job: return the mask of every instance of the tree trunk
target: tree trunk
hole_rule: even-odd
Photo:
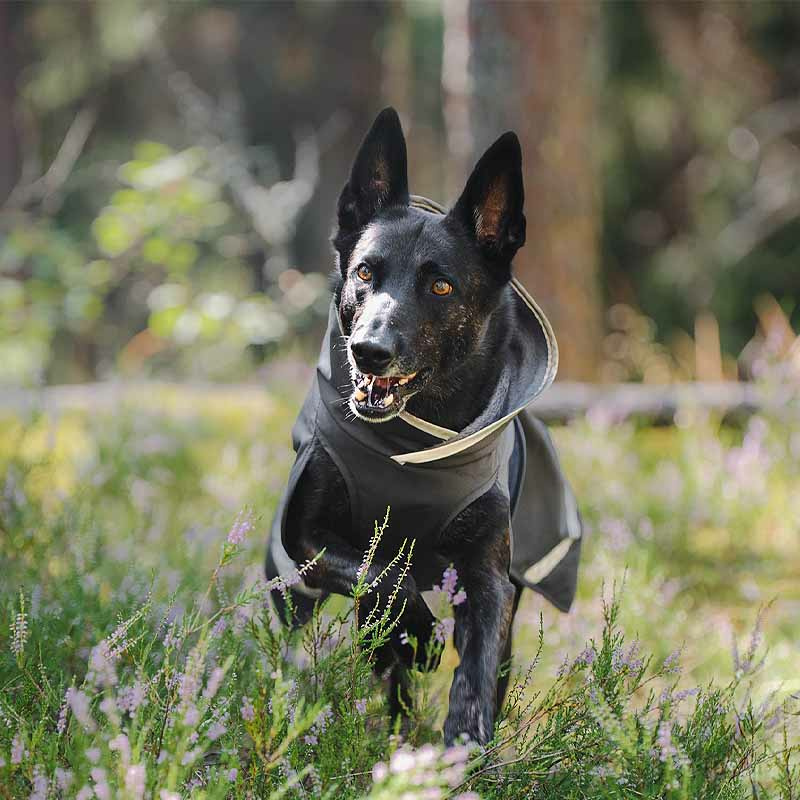
[[[12,16],[14,9],[11,4],[0,2],[0,203],[4,202],[19,179],[20,159],[19,143],[15,123],[15,105],[17,72],[16,55],[12,34]]]
[[[485,2],[471,0],[469,12],[472,127],[476,159],[501,132],[513,128],[521,139],[526,196],[527,242],[515,260],[516,274],[535,296],[554,325],[560,348],[560,377],[588,380],[597,378],[602,336],[602,305],[598,281],[598,240],[599,218],[598,191],[592,150],[594,127],[594,91],[591,73],[600,21],[597,4],[575,0],[555,3]]]

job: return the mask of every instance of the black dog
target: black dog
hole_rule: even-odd
[[[447,744],[463,734],[483,745],[492,737],[496,711],[506,691],[511,626],[523,585],[535,589],[566,611],[574,594],[581,528],[576,507],[544,427],[522,409],[554,379],[558,355],[550,326],[536,304],[511,275],[511,260],[525,238],[520,143],[513,132],[502,135],[481,158],[451,212],[408,192],[405,141],[396,112],[388,108],[379,115],[360,149],[338,204],[338,227],[333,242],[338,266],[329,323],[315,380],[292,432],[297,458],[273,524],[267,563],[268,578],[292,569],[295,563],[319,557],[302,582],[292,588],[297,623],[307,621],[316,599],[331,593],[350,594],[376,521],[391,507],[389,525],[366,579],[375,581],[405,538],[416,542],[411,571],[399,588],[405,612],[376,666],[382,671],[391,666],[390,708],[395,715],[406,701],[407,668],[422,665],[435,620],[420,593],[439,581],[445,568],[454,564],[468,599],[456,607],[455,644],[459,654],[444,731]],[[364,613],[388,594],[399,572],[393,569],[362,603]],[[412,633],[418,643],[416,664],[403,632]]]

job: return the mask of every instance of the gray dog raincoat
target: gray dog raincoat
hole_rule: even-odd
[[[449,430],[405,412],[387,422],[373,425],[355,417],[346,405],[352,383],[337,311],[333,302],[314,380],[292,431],[296,459],[272,523],[270,547],[275,566],[284,574],[297,568],[286,552],[286,513],[290,499],[316,442],[323,447],[341,472],[348,492],[355,541],[365,549],[377,523],[381,523],[390,506],[389,525],[380,546],[387,552],[395,552],[403,539],[414,539],[414,572],[425,574],[426,553],[431,551],[443,530],[460,512],[497,483],[510,500],[511,575],[515,581],[540,593],[562,611],[569,610],[575,594],[582,528],[574,495],[562,471],[547,428],[525,409],[555,378],[558,358],[557,344],[549,322],[525,288],[513,277],[506,289],[512,310],[513,330],[501,377],[485,410],[462,431]],[[424,198],[413,197],[411,203],[433,213],[445,213],[441,207]],[[301,583],[292,588],[311,595],[319,594]]]

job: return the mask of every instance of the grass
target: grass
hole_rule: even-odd
[[[800,797],[794,705],[799,636],[800,426],[796,408],[780,419],[753,418],[741,431],[686,413],[674,430],[607,425],[590,419],[554,432],[588,527],[577,605],[566,617],[527,592],[515,624],[516,681],[492,744],[482,753],[442,749],[440,731],[456,654],[448,643],[438,673],[417,676],[411,722],[402,735],[389,728],[381,684],[369,667],[370,652],[395,617],[376,619],[365,634],[353,631],[351,602],[336,599],[320,609],[312,624],[296,634],[286,634],[265,605],[261,567],[266,527],[292,460],[288,434],[299,399],[294,392],[265,394],[263,404],[231,397],[214,401],[190,390],[123,401],[112,410],[0,415],[0,798],[22,797],[271,797],[390,798]],[[446,592],[439,592],[437,616],[447,618]]]

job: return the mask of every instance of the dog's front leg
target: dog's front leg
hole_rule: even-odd
[[[389,639],[392,652],[406,666],[425,666],[425,646],[432,634],[435,621],[412,576],[408,575],[400,582],[400,566],[386,570],[386,564],[375,561],[367,569],[364,579],[366,584],[371,584],[373,588],[359,599],[359,625],[373,612],[382,614],[388,599],[397,587],[397,596],[390,613],[391,618],[395,616],[403,609],[402,617],[390,632]],[[317,556],[317,561],[307,574],[306,581],[311,587],[348,596],[358,580],[363,554],[336,536],[316,531],[313,541],[310,536],[305,552],[307,557]],[[378,653],[379,671],[389,666],[392,659],[388,652]],[[405,642],[404,632],[412,634],[420,644],[417,649],[415,664],[413,647]]]
[[[348,495],[345,484],[338,469],[324,449],[316,447],[298,482],[288,507],[286,525],[288,534],[285,543],[288,555],[296,562],[317,559],[304,577],[307,585],[326,594],[333,593],[349,596],[359,579],[359,571],[365,554],[348,539],[352,536]],[[410,665],[413,652],[411,647],[402,641],[401,636],[405,629],[424,644],[430,636],[435,621],[411,575],[400,582],[394,612],[405,606],[403,618],[391,633],[391,644],[400,660]],[[400,577],[400,567],[396,566],[380,577],[386,565],[377,558],[368,568],[365,578],[366,583],[376,585],[360,602],[362,619],[380,602],[386,603]],[[418,650],[417,662],[424,657],[424,647]]]
[[[469,553],[469,560],[456,560],[460,580],[466,591],[467,600],[455,608],[455,644],[460,656],[460,663],[456,670],[451,688],[449,710],[444,727],[445,743],[450,745],[465,733],[471,740],[483,745],[492,738],[497,706],[497,680],[500,663],[510,631],[515,595],[515,589],[509,578],[507,560],[497,556],[498,548],[494,542],[480,551]]]

